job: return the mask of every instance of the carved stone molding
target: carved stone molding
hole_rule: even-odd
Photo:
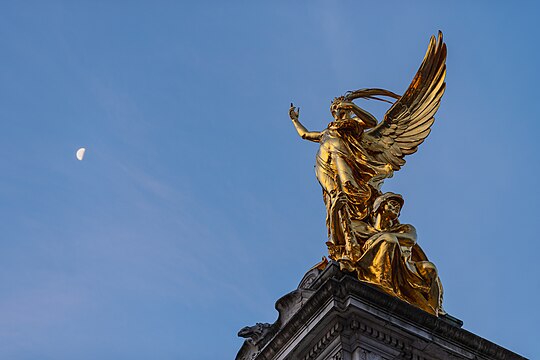
[[[331,357],[331,360],[343,360],[343,352],[340,348],[340,350],[338,350],[338,352]]]
[[[325,350],[334,338],[339,335],[339,334],[343,329],[343,327],[339,322],[332,326],[330,330],[324,334],[316,344],[316,345],[312,347],[309,351],[303,358],[303,360],[308,360],[315,359],[319,353]],[[335,359],[338,360],[338,358]]]
[[[379,341],[389,345],[399,350],[403,350],[407,348],[407,345],[402,341],[394,337],[387,332],[385,332],[380,329],[376,329],[373,327],[362,321],[357,318],[353,318],[350,325],[350,329],[358,331]]]

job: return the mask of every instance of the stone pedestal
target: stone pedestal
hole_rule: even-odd
[[[470,359],[503,360],[524,358],[512,352],[461,328],[462,322],[450,316],[437,317],[423,311],[358,280],[353,276],[339,270],[338,263],[330,263],[324,270],[312,269],[305,275],[297,289],[278,300],[275,304],[280,316],[274,324],[259,324],[241,329],[238,335],[247,338],[237,355],[236,360],[368,360],[399,359],[423,360],[440,359]]]

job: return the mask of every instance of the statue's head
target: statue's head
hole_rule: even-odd
[[[370,88],[366,89],[361,89],[353,91],[349,91],[343,96],[337,97],[332,101],[330,109],[332,115],[336,121],[349,119],[351,114],[350,108],[345,110],[342,105],[346,102],[349,106],[355,99],[360,99],[383,101],[392,104],[394,103],[378,96],[384,96],[396,99],[400,99],[400,96],[387,90],[375,88]],[[355,105],[355,109],[354,112],[356,116],[366,124],[373,124],[367,128],[375,126],[377,119],[369,112]]]
[[[238,332],[238,336],[248,339],[248,343],[255,346],[259,344],[259,342],[263,340],[270,330],[273,324],[265,323],[257,323],[253,326],[247,326],[243,328]]]
[[[399,217],[401,209],[403,206],[404,202],[403,198],[400,194],[396,194],[391,192],[388,192],[376,198],[373,204],[373,214],[382,214],[390,217],[396,219]]]
[[[331,113],[335,120],[342,120],[346,118],[349,114],[349,111],[342,108],[341,105],[345,100],[344,96],[340,96],[333,99],[330,108]]]

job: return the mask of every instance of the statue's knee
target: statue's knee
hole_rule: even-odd
[[[420,273],[424,275],[424,277],[431,279],[436,279],[438,275],[438,272],[436,267],[432,262],[428,261],[421,261],[416,263],[416,266]]]
[[[394,244],[399,245],[399,242],[396,236],[392,234],[386,233],[379,238],[389,244]]]

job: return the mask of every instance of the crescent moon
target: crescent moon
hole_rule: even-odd
[[[76,153],[76,158],[80,161],[82,161],[85,153],[86,148],[85,150],[84,146],[83,148],[78,149]]]

